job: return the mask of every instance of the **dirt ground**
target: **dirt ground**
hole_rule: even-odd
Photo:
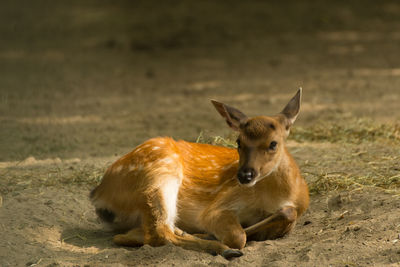
[[[400,2],[394,1],[287,1],[283,4],[272,1],[7,1],[0,2],[0,266],[295,266],[400,266]],[[115,246],[111,241],[113,233],[99,222],[88,199],[89,192],[100,180],[103,172],[112,162],[150,137],[166,136],[193,141],[202,133],[208,136],[227,136],[231,132],[209,102],[216,99],[237,107],[251,115],[273,115],[281,110],[300,85],[303,89],[303,105],[288,145],[311,189],[311,205],[291,234],[281,239],[247,244],[242,257],[229,261],[221,257],[182,249],[174,246],[130,248]]]

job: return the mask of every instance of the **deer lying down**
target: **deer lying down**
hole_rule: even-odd
[[[294,160],[285,147],[285,140],[300,110],[301,88],[297,93],[280,113],[273,117],[261,116],[249,118],[239,110],[216,101],[211,101],[231,128],[239,133],[237,141],[238,149],[174,140],[170,138],[157,138],[151,139],[138,146],[131,152],[114,162],[107,170],[100,185],[93,190],[90,197],[100,218],[118,227],[122,227],[128,231],[115,236],[113,240],[117,245],[138,246],[145,244],[160,246],[169,242],[183,248],[219,254],[227,258],[242,256],[241,250],[245,245],[247,239],[263,240],[282,237],[293,228],[298,217],[307,209],[309,202],[308,188]],[[203,239],[206,235],[212,236],[217,240]]]

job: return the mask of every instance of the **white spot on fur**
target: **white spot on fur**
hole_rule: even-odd
[[[176,159],[179,158],[179,155],[175,153],[171,155],[171,157]]]
[[[113,170],[114,173],[118,173],[121,172],[121,171],[123,167],[122,165],[117,166],[119,167],[114,167]]]
[[[136,170],[138,171],[142,171],[144,168],[144,166],[140,164],[138,166],[137,164]]]
[[[218,165],[216,161],[212,159],[211,162],[211,163],[214,169],[215,168],[219,168],[220,167],[219,163]]]
[[[153,150],[157,150],[161,148],[157,146],[156,146],[155,146],[151,149]]]
[[[147,149],[150,147],[151,147],[151,145],[146,143],[147,144],[142,144],[140,147],[141,150],[144,149],[142,150]]]
[[[164,178],[166,181],[162,186],[161,188],[164,200],[165,207],[167,215],[167,219],[166,224],[170,227],[172,231],[174,228],[175,221],[177,216],[177,198],[180,184],[178,178],[169,176]]]
[[[136,165],[132,165],[134,164],[130,165],[128,170],[131,171],[137,170],[136,169]]]
[[[160,160],[158,161],[161,163],[166,164],[170,164],[174,162],[175,161],[171,158],[168,157]]]

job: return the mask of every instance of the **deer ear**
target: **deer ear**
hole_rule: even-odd
[[[280,114],[283,115],[284,119],[284,123],[286,127],[287,132],[288,131],[295,121],[299,113],[300,109],[301,100],[302,92],[302,88],[299,88],[299,89],[294,97],[292,98],[281,112]]]
[[[247,121],[248,117],[243,113],[237,109],[229,106],[217,101],[213,100],[211,100],[212,103],[216,109],[220,114],[225,119],[227,123],[233,130],[238,131],[240,130],[240,125],[246,121]]]

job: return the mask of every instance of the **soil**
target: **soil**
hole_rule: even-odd
[[[400,3],[394,1],[288,1],[283,4],[270,1],[100,1],[7,1],[0,2],[0,266],[307,266],[400,266],[400,215],[399,178],[400,143],[383,138],[352,142],[291,138],[288,142],[289,149],[297,161],[308,183],[313,187],[320,178],[335,175],[340,179],[354,176],[391,178],[391,186],[371,186],[331,187],[312,191],[310,208],[301,218],[291,234],[281,239],[247,243],[242,257],[228,261],[221,257],[182,249],[174,246],[129,248],[115,246],[111,240],[114,233],[98,221],[88,198],[89,192],[99,181],[107,166],[148,138],[162,135],[195,142],[201,132],[211,136],[228,136],[230,131],[208,100],[215,99],[237,107],[249,115],[272,115],[279,112],[299,87],[303,88],[302,109],[294,128],[309,129],[337,124],[357,128],[356,120],[367,119],[374,125],[393,125],[400,122]]]

